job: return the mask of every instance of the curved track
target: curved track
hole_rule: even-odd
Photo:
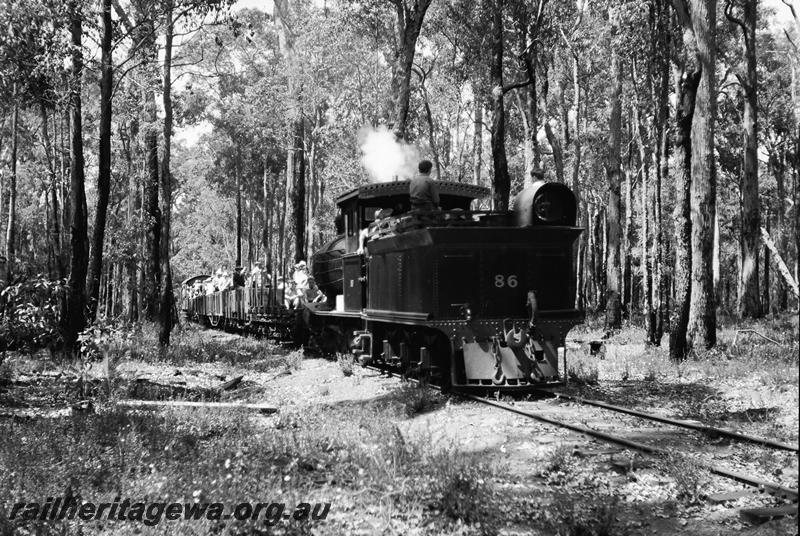
[[[464,392],[450,391],[453,395],[529,418],[543,423],[573,431],[605,442],[614,444],[651,455],[663,455],[670,454],[667,450],[630,440],[622,437],[552,418],[542,414],[522,409],[506,403]],[[623,413],[649,420],[728,437],[736,440],[784,450],[796,451],[798,447],[731,431],[683,421],[678,421],[596,401],[586,401],[560,393],[542,390],[541,392],[553,396],[559,393],[564,398],[588,405]],[[798,503],[798,490],[745,474],[735,472],[718,465],[699,462],[697,464],[715,475],[725,478],[756,488],[765,493],[792,503]],[[438,385],[427,384],[415,379],[408,380],[431,388],[440,389]],[[365,367],[382,372],[391,372],[376,366]]]
[[[583,404],[630,415],[640,418],[702,432],[710,435],[727,437],[737,441],[753,443],[772,448],[797,452],[799,447],[763,438],[746,435],[737,432],[685,421],[676,420],[605,403],[600,401],[589,400],[539,388],[538,392]],[[670,454],[667,450],[641,443],[586,427],[561,421],[538,413],[521,409],[512,405],[472,394],[458,391],[451,391],[451,393],[469,400],[490,406],[554,426],[566,429],[597,439],[651,455],[661,455]],[[759,478],[736,472],[714,464],[697,462],[711,473],[758,489],[773,496],[794,503],[798,503],[798,490],[763,480]],[[365,368],[391,374],[396,371],[368,364]],[[430,388],[441,389],[439,386],[415,379],[409,378],[408,380]]]
[[[666,455],[669,451],[603,432],[597,431],[590,428],[565,422],[537,413],[521,409],[505,403],[465,393],[454,393],[467,399],[526,417],[541,422],[566,429],[604,441],[652,455]],[[736,481],[749,486],[755,487],[773,496],[793,502],[798,502],[798,490],[762,480],[758,478],[732,471],[717,465],[698,462],[698,464],[713,474]]]
[[[605,402],[568,395],[564,393],[539,388],[536,392],[577,403],[601,408],[638,417],[644,419],[701,432],[712,437],[725,437],[739,441],[757,444],[776,449],[798,452],[798,446],[779,442],[769,439],[744,434],[731,430],[713,427],[689,421],[673,419],[610,404]]]

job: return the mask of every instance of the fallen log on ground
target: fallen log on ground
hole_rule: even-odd
[[[217,390],[221,392],[235,388],[238,384],[242,382],[244,376],[237,376],[230,380],[217,387]]]
[[[794,280],[789,269],[782,258],[776,246],[772,240],[767,230],[763,227],[761,227],[761,237],[764,244],[770,251],[779,271],[787,285],[796,296],[800,297],[800,292],[797,281]]]
[[[225,402],[205,402],[193,401],[171,400],[138,400],[127,399],[116,402],[118,406],[147,409],[148,408],[183,407],[196,408],[219,409],[243,409],[256,411],[267,414],[277,413],[278,408],[261,404]]]

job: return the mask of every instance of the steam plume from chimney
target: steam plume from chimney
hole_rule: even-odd
[[[416,172],[421,153],[415,146],[396,140],[394,134],[384,126],[377,127],[365,126],[360,130],[358,139],[362,155],[362,162],[372,181],[377,182],[385,182],[412,178]]]

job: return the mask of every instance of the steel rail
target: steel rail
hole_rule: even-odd
[[[651,455],[667,455],[668,451],[578,425],[567,423],[536,413],[524,410],[502,403],[460,391],[451,391],[451,393],[476,402],[514,413],[554,426],[566,429],[610,443],[619,445]],[[727,478],[758,489],[771,495],[798,503],[798,490],[725,469],[715,465],[698,462],[699,465],[713,474]],[[421,381],[413,378],[403,378],[419,385],[441,390],[440,386]],[[368,365],[364,367],[383,373],[392,373],[392,371],[372,365]]]
[[[619,445],[652,455],[662,455],[669,454],[666,450],[605,433],[582,426],[568,423],[536,413],[524,410],[496,401],[466,393],[456,392],[454,393],[467,399],[527,417],[544,423],[563,428],[607,442]],[[698,462],[699,465],[713,474],[727,478],[759,489],[774,496],[796,502],[798,501],[798,490],[732,471],[716,465]]]
[[[731,430],[714,427],[683,420],[674,419],[610,404],[603,402],[565,394],[544,389],[539,389],[535,391],[583,404],[597,407],[671,425],[695,430],[710,435],[722,436],[783,450],[798,452],[798,446],[779,442],[769,439],[744,434]]]

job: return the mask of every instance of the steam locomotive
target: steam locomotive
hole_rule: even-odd
[[[583,313],[574,307],[576,284],[573,247],[582,230],[576,226],[576,199],[564,184],[538,181],[517,194],[511,211],[470,210],[475,201],[490,194],[485,187],[438,180],[441,210],[426,212],[411,210],[408,180],[360,186],[338,198],[337,235],[312,256],[313,275],[326,298],[324,302],[304,304],[299,312],[288,311],[280,302],[279,288],[247,288],[182,299],[184,313],[194,320],[308,342],[327,354],[350,354],[363,364],[373,364],[397,373],[422,377],[459,390],[515,390],[559,383],[566,372],[565,337],[570,329],[583,321]]]

